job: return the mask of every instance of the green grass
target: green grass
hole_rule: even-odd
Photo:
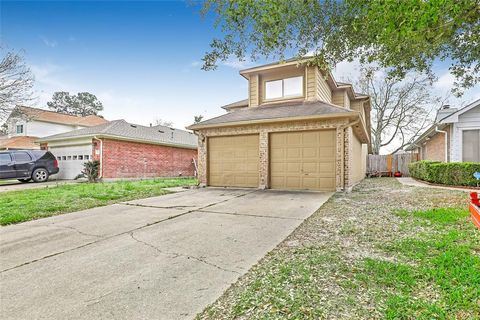
[[[398,240],[381,246],[386,252],[405,259],[409,264],[368,259],[364,260],[356,274],[356,279],[364,286],[375,288],[378,293],[378,299],[385,301],[385,319],[454,319],[458,318],[473,319],[480,319],[480,237],[468,218],[468,211],[454,208],[442,208],[423,211],[404,212],[396,213],[406,219],[405,224],[413,226],[418,225],[431,227],[415,237]]]
[[[94,207],[103,206],[123,201],[161,195],[169,192],[163,188],[190,185],[195,185],[196,180],[191,178],[167,178],[161,179],[134,181],[123,181],[89,184],[91,183],[83,183],[52,186],[45,188],[6,192],[0,193],[0,225],[4,225],[17,223],[64,213],[77,211]]]
[[[354,204],[358,217],[363,217],[359,212],[365,212],[366,226],[348,220],[336,228],[332,237],[346,238],[346,242],[336,242],[317,230],[329,225],[318,217],[329,217],[331,210],[338,210],[342,217],[348,210],[340,209],[343,204],[339,201],[330,201],[320,211],[320,215],[307,220],[293,236],[296,241],[306,239],[303,245],[282,245],[272,252],[234,285],[215,303],[198,315],[197,319],[406,319],[480,319],[480,233],[472,224],[467,210],[460,208],[432,208],[436,204],[462,206],[465,194],[455,194],[455,202],[441,201],[442,197],[450,198],[448,194],[437,190],[436,200],[431,202],[431,193],[415,193],[408,210],[399,210],[395,204],[383,213],[386,223],[377,217],[378,205],[372,206],[369,200],[372,195],[355,192],[347,196],[357,200]],[[406,201],[412,194],[399,194],[390,203]],[[339,224],[340,218],[331,224]],[[384,227],[388,232],[382,233]]]

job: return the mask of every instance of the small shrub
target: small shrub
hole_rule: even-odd
[[[480,163],[466,162],[457,162],[447,163],[436,161],[423,160],[415,162],[409,164],[410,175],[415,178],[433,183],[449,185],[470,186],[477,186],[477,181],[472,174],[475,172],[480,172]]]
[[[74,179],[83,178],[87,178],[89,183],[90,182],[97,182],[97,181],[99,174],[100,162],[97,160],[93,160],[95,161],[90,161],[86,162],[83,164],[84,168],[81,173]]]

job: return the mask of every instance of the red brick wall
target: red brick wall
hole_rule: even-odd
[[[154,177],[168,177],[179,176],[180,172],[183,176],[194,176],[193,158],[197,159],[197,150],[180,148],[126,141],[103,139],[103,156],[102,169],[104,178],[131,178]],[[99,142],[95,149],[100,147]]]
[[[444,133],[437,133],[431,137],[430,140],[426,141],[426,144],[422,145],[422,151],[420,154],[422,160],[428,160],[445,161],[445,137]]]

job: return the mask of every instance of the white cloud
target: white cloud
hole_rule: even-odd
[[[53,48],[54,48],[58,45],[57,41],[53,40],[50,39],[45,36],[40,36],[40,38],[46,46]]]
[[[243,60],[239,60],[238,58],[232,56],[227,60],[221,63],[221,65],[225,66],[238,70],[245,69],[250,67],[254,64],[251,60],[247,58]]]
[[[451,90],[454,84],[455,79],[453,75],[448,71],[445,72],[445,73],[439,76],[437,81],[433,84],[434,88],[441,90]]]
[[[199,61],[195,61],[191,62],[190,66],[192,67],[196,67],[201,65],[201,62]]]
[[[47,63],[47,64],[37,65],[31,65],[30,68],[35,77],[36,82],[42,85],[46,85],[52,87],[58,87],[58,89],[69,87],[62,78],[61,80],[61,72],[67,68],[58,65]]]

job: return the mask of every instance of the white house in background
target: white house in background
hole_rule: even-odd
[[[419,153],[420,159],[425,160],[433,160],[449,162],[480,162],[480,99],[460,109],[445,106],[440,109],[437,115],[435,123],[406,150],[415,151]]]
[[[109,122],[101,117],[93,115],[83,117],[71,115],[30,107],[18,106],[12,112],[6,122],[7,126],[7,136],[0,139],[0,150],[11,149],[40,149],[40,145],[34,142],[39,138],[67,132],[78,129],[94,126]]]

